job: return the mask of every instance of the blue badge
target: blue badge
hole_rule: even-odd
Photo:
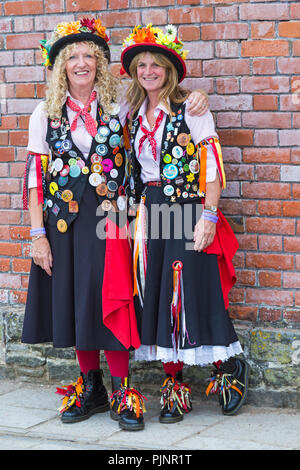
[[[164,167],[163,172],[164,176],[168,179],[175,179],[178,174],[178,167],[173,164],[169,164]]]
[[[106,145],[102,144],[99,144],[96,148],[96,150],[95,148],[97,154],[102,156],[107,154],[108,153],[108,149]]]

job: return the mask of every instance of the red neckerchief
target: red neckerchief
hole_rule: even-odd
[[[150,143],[154,160],[157,160],[156,149],[156,141],[154,137],[154,135],[160,124],[163,118],[164,112],[161,110],[156,120],[154,127],[151,132],[147,130],[147,129],[142,126],[142,116],[139,116],[140,128],[145,135],[141,137],[140,141],[139,142],[139,155],[137,156],[140,156],[142,149],[143,144],[146,138],[147,139],[148,138]]]
[[[68,95],[67,102],[66,102],[70,109],[77,113],[71,125],[71,131],[75,131],[77,127],[77,121],[79,117],[81,115],[85,117],[85,126],[89,134],[94,137],[97,133],[97,124],[88,111],[91,103],[96,99],[97,95],[95,89],[92,93],[90,98],[88,102],[84,107],[85,108],[81,108],[73,102],[69,96]]]

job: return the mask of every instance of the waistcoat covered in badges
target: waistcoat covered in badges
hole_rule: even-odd
[[[81,152],[73,142],[67,115],[66,105],[64,105],[61,120],[48,120],[47,141],[51,151],[51,155],[45,177],[47,183],[46,198],[43,209],[47,211],[47,220],[50,225],[56,225],[59,231],[64,232],[77,216],[80,209],[80,202],[87,183],[95,188],[96,195],[104,211],[112,209],[123,210],[126,204],[125,193],[125,158],[123,129],[117,116],[104,114],[100,106],[97,110],[97,124],[98,132],[92,141],[89,155],[86,160]]]
[[[185,104],[176,105],[172,103],[172,119],[167,116],[162,139],[160,162],[160,174],[164,196],[167,202],[177,202],[182,203],[191,201],[192,199],[205,197],[205,192],[199,188],[200,170],[200,158],[198,149],[201,145],[195,145],[191,138],[190,132],[184,118],[185,108]],[[134,144],[139,124],[139,119],[133,119],[131,129],[131,150],[129,154],[131,169],[130,185],[131,197],[128,204],[132,204],[138,200],[141,193],[141,184],[140,177],[141,167],[135,154]]]

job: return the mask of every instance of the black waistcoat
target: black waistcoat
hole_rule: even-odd
[[[87,160],[73,142],[67,115],[66,105],[64,105],[60,121],[48,119],[47,141],[51,151],[51,156],[45,178],[47,184],[44,208],[47,213],[47,220],[50,225],[56,225],[59,231],[64,232],[77,216],[80,209],[80,202],[87,183],[94,186],[98,200],[104,210],[117,209],[124,205],[125,191],[125,159],[123,130],[117,115],[104,114],[100,106],[97,110],[97,134],[93,139]]]
[[[162,184],[161,188],[166,202],[177,202],[181,203],[190,202],[192,199],[205,197],[204,193],[199,192],[199,184],[200,158],[198,154],[198,146],[192,141],[189,129],[184,118],[185,112],[185,104],[176,105],[172,103],[172,120],[168,114],[166,120],[162,140],[160,163],[160,179]],[[139,125],[139,121],[135,115],[130,131],[131,137],[131,149],[129,153],[129,158],[131,170],[130,183],[131,196],[129,199],[129,205],[133,204],[139,200],[143,187],[140,177],[141,167],[135,152],[135,141]]]

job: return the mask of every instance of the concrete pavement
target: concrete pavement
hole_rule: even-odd
[[[2,381],[0,385],[0,450],[105,450],[115,458],[117,451],[125,451],[142,450],[158,451],[169,450],[176,452],[192,450],[300,450],[300,411],[292,409],[264,408],[245,405],[237,416],[229,417],[223,416],[215,399],[193,401],[193,411],[185,417],[182,422],[171,425],[164,425],[157,422],[160,406],[158,397],[150,396],[146,403],[145,430],[134,433],[120,430],[117,422],[110,420],[109,412],[95,415],[88,420],[75,424],[62,424],[57,410],[61,402],[61,396],[55,394],[56,387],[51,385],[38,385],[18,382]]]

